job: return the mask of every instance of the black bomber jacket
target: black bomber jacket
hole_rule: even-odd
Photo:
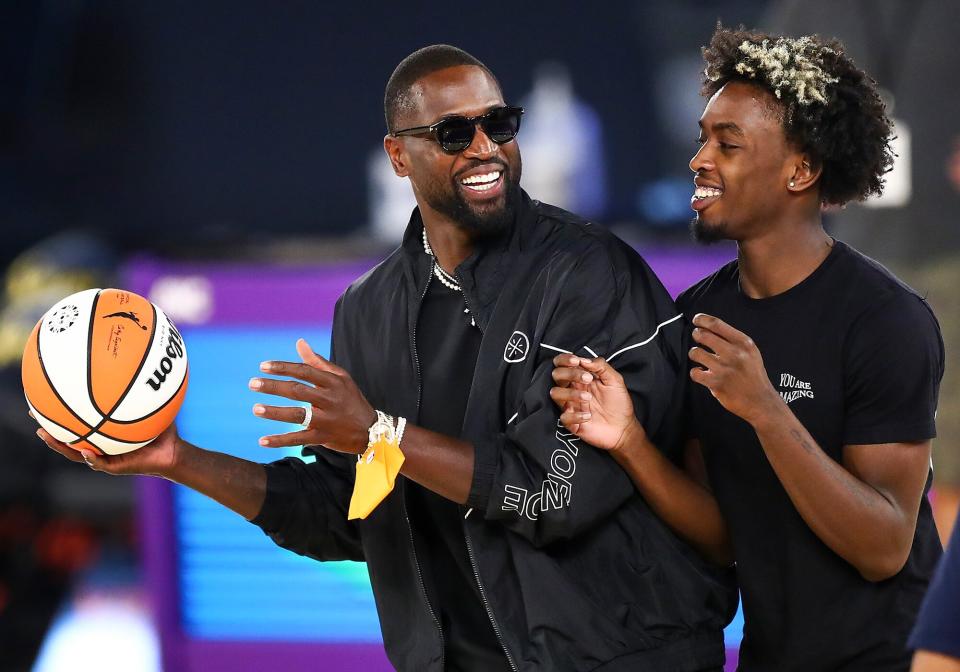
[[[614,459],[569,434],[558,422],[558,411],[549,397],[553,357],[560,351],[608,357],[624,377],[640,420],[657,446],[676,446],[684,381],[681,320],[666,290],[638,254],[612,234],[565,211],[531,200],[524,192],[512,230],[472,255],[455,271],[470,310],[483,334],[461,436],[475,446],[475,471],[463,522],[469,555],[487,613],[513,670],[634,670],[676,672],[722,666],[724,658],[722,627],[731,619],[737,600],[729,571],[713,570],[653,514]],[[424,593],[406,510],[405,491],[418,485],[400,476],[395,489],[366,520],[347,521],[347,509],[353,485],[355,458],[314,446],[315,463],[289,458],[267,465],[267,499],[254,521],[280,546],[320,560],[354,560],[367,562],[388,657],[398,670],[415,672],[443,670],[443,637]],[[421,395],[415,333],[418,313],[430,277],[432,260],[422,251],[420,212],[414,211],[400,248],[347,289],[338,302],[333,327],[332,358],[349,372],[373,407],[416,423]]]

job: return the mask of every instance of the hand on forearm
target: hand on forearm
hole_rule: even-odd
[[[557,386],[551,389],[551,397],[562,410],[560,419],[566,428],[595,447],[607,450],[628,475],[649,505],[674,531],[696,547],[704,556],[726,567],[733,561],[725,522],[711,493],[666,458],[649,440],[644,429],[635,415],[633,405],[623,377],[602,358],[588,359],[564,353],[554,359],[553,378]]]
[[[562,354],[554,358],[554,368],[552,375],[555,385],[550,391],[550,397],[561,410],[560,421],[565,427],[592,446],[605,450],[612,450],[623,442],[627,429],[635,420],[633,403],[622,376],[602,358],[588,359],[569,354]]]

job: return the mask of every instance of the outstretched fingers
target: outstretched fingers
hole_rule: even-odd
[[[299,431],[275,435],[264,436],[259,439],[259,445],[266,447],[280,447],[303,446],[317,443],[317,433],[312,430],[302,430]]]
[[[328,371],[319,370],[315,367],[308,364],[275,360],[261,362],[260,371],[268,374],[288,377],[309,383],[316,387],[328,387],[338,379],[338,375]]]
[[[304,363],[321,371],[339,376],[348,376],[347,371],[336,365],[315,352],[305,339],[301,338],[296,343],[296,348],[299,355]]]
[[[330,392],[325,388],[298,381],[254,377],[248,383],[250,390],[301,402],[308,402],[316,406],[323,405],[324,401],[329,399]]]
[[[257,403],[253,407],[253,413],[259,417],[263,418],[291,424],[301,425],[307,420],[307,409],[303,406],[274,406]]]

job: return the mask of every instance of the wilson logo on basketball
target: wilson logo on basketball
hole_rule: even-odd
[[[183,357],[183,338],[180,333],[170,320],[167,320],[167,325],[171,329],[167,332],[170,336],[169,341],[167,344],[166,357],[160,360],[160,367],[153,370],[153,376],[147,380],[147,385],[158,391],[163,384],[167,379],[167,374],[173,371],[173,360]]]
[[[155,391],[159,391],[161,387],[173,369],[173,360],[183,357],[184,351],[182,338],[172,323],[168,319],[167,323],[169,328],[169,341],[165,351],[165,356],[160,360],[159,368],[155,369],[152,377],[145,382]]]

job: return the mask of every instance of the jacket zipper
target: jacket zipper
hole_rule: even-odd
[[[480,593],[483,604],[498,641],[512,670],[518,672],[518,669],[510,652],[504,640],[500,629],[486,596],[486,592],[481,580],[476,562],[470,537],[465,519],[462,519],[462,527],[471,565]],[[483,330],[465,292],[461,289],[461,293],[475,323],[482,335]],[[462,288],[464,286],[461,278],[456,276]]]
[[[441,645],[441,670],[445,669],[445,643],[442,628],[427,595],[420,566],[417,557],[415,547],[415,542],[410,521],[408,516],[405,498],[406,492],[404,488],[404,497],[403,506],[404,514],[408,529],[411,546],[411,554],[413,558],[417,573],[421,593],[437,629]]]
[[[411,554],[413,558],[417,573],[420,590],[438,632],[441,645],[441,671],[445,666],[445,643],[444,636],[440,622],[435,613],[427,595],[420,565],[417,557],[414,537],[407,510],[406,495],[406,490],[404,486],[403,509],[411,544]],[[421,370],[416,345],[416,319],[411,326],[410,332],[411,346],[413,354],[417,379],[417,400],[416,407],[418,418],[420,409],[422,390],[422,381]],[[432,267],[428,278],[420,295],[417,310],[417,321],[419,318],[419,312],[429,287],[432,277]]]
[[[473,323],[483,335],[484,332],[478,320],[478,316],[471,305],[465,291],[463,290],[464,284],[462,280],[455,270],[454,274],[461,288],[460,292],[463,297],[466,306],[471,316]]]
[[[501,631],[495,618],[486,596],[485,590],[480,578],[466,522],[464,520],[463,525],[464,536],[472,569],[479,589],[484,608],[492,625],[496,636],[511,668],[515,672],[519,671],[510,652],[503,639]]]

